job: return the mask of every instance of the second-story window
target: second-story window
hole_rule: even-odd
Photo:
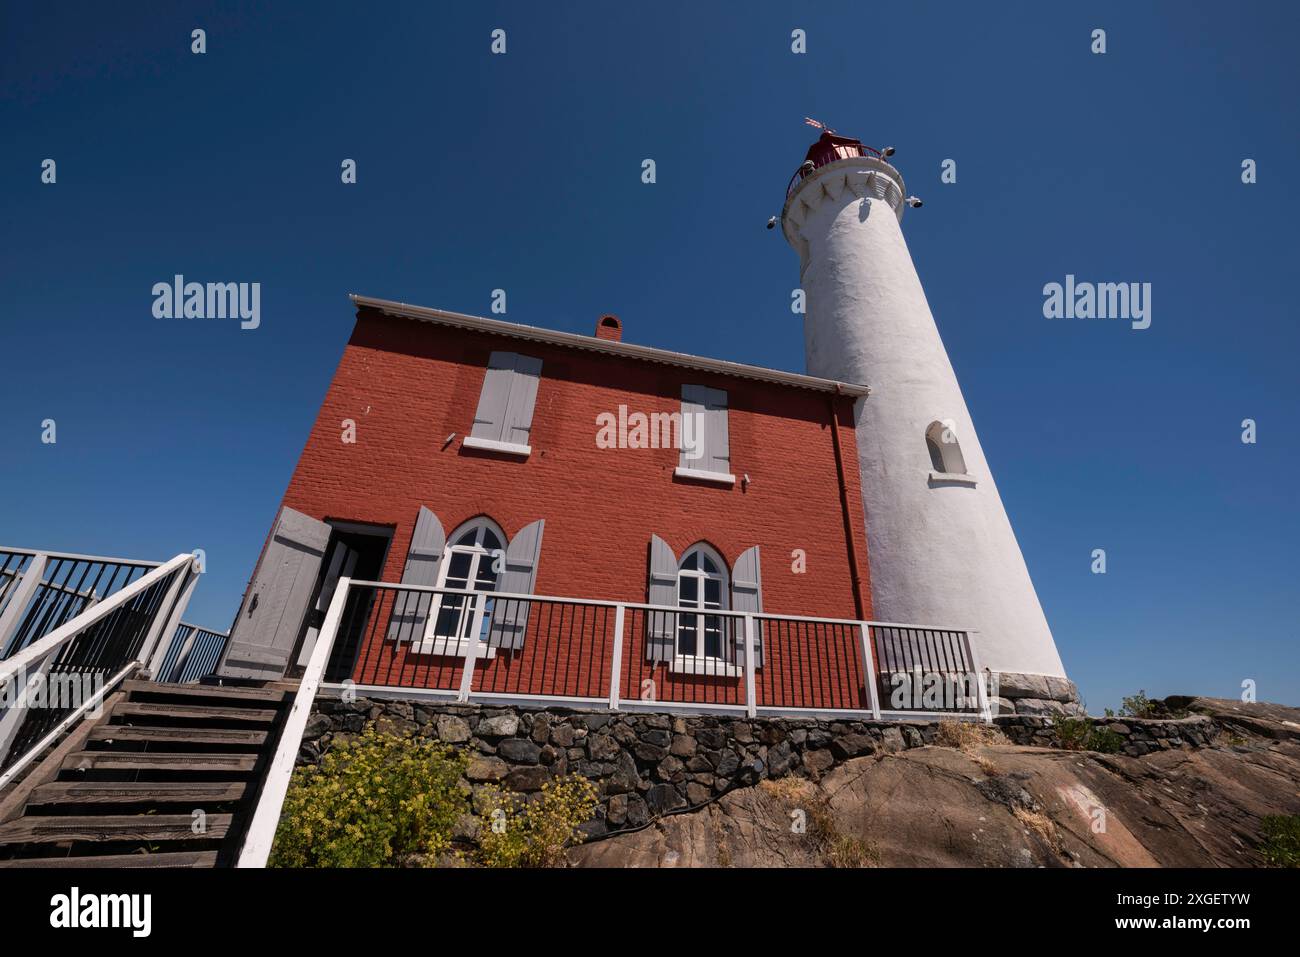
[[[532,452],[529,442],[542,364],[538,358],[511,353],[493,351],[490,357],[471,432],[463,442],[467,447],[527,456]]]
[[[699,385],[687,384],[682,386],[681,409],[681,447],[678,467],[675,474],[680,477],[734,485],[735,478],[731,471],[728,416],[728,397],[725,391]]]

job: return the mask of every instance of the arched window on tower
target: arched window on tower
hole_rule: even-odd
[[[964,475],[967,471],[963,456],[952,423],[935,421],[926,430],[925,439],[934,471],[941,474]]]

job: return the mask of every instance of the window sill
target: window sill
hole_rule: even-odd
[[[977,486],[977,481],[973,476],[963,473],[945,473],[929,471],[929,481],[933,484],[959,485],[973,488]]]
[[[409,653],[416,654],[464,658],[467,650],[467,641],[442,638],[435,638],[412,642],[409,649]],[[495,658],[497,648],[480,643],[475,657],[481,659],[485,658],[490,659]]]
[[[718,658],[676,656],[670,664],[669,669],[673,673],[714,677],[740,677],[744,675],[744,668],[734,664],[730,664]]]
[[[734,485],[736,480],[734,474],[718,473],[709,471],[693,469],[679,466],[675,469],[674,476],[680,478],[684,478],[726,485]]]
[[[471,436],[466,436],[463,441],[464,447],[528,457],[531,453],[531,446]]]

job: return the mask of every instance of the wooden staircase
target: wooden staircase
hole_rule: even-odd
[[[0,867],[210,867],[231,865],[292,695],[285,686],[252,688],[127,680],[106,702],[103,716],[72,732],[0,801]]]

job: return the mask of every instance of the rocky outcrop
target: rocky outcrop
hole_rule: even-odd
[[[1260,866],[1260,820],[1266,815],[1300,815],[1300,709],[1183,697],[1167,701],[1200,717],[1159,723],[1123,719],[1129,741],[1146,734],[1157,747],[1144,754],[1104,754],[1004,743],[982,743],[954,749],[933,744],[854,757],[793,788],[774,780],[732,791],[701,810],[661,819],[640,830],[588,843],[570,852],[573,863],[586,866],[750,866],[823,865],[845,860],[883,866],[1181,866]]]

